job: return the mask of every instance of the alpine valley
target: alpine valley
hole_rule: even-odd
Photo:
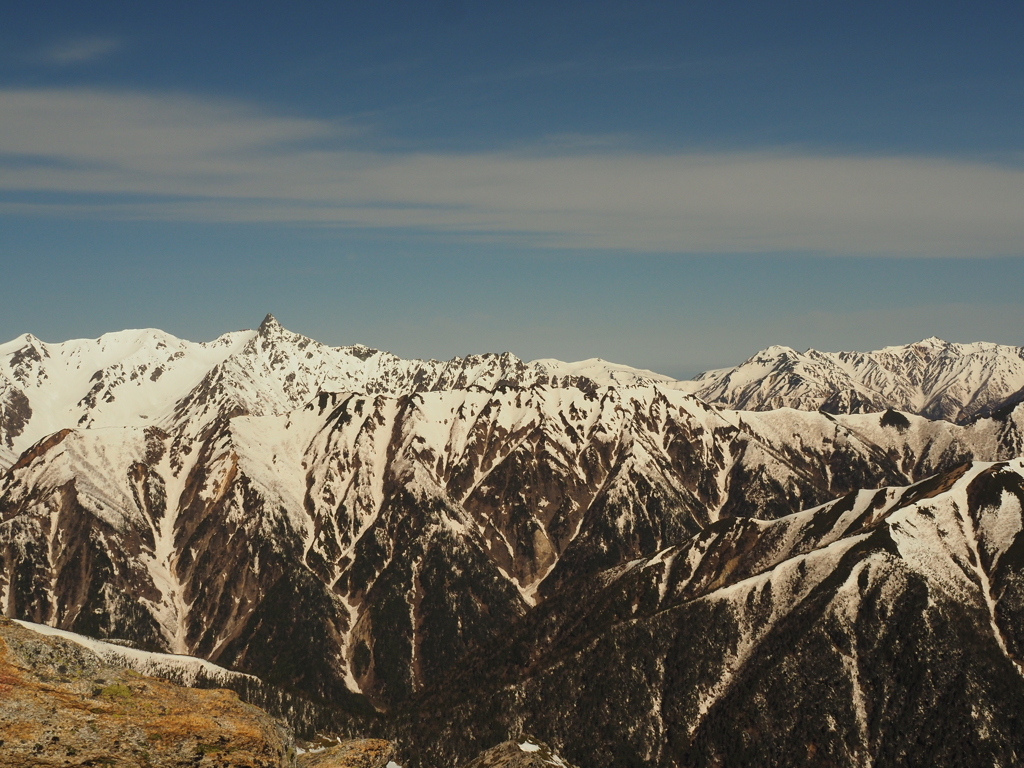
[[[1024,349],[984,343],[952,344],[935,339],[869,353],[826,353],[771,347],[738,366],[684,381],[599,360],[525,362],[508,353],[433,361],[406,360],[363,346],[331,348],[286,330],[269,315],[258,328],[194,344],[155,330],[133,330],[51,345],[26,334],[0,347],[0,607],[4,616],[146,651],[191,655],[232,671],[212,675],[302,731],[388,738],[405,768],[500,763],[510,740],[536,739],[545,755],[580,766],[1012,766],[1024,759]]]

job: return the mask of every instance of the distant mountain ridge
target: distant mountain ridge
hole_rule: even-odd
[[[698,376],[689,390],[706,401],[732,409],[762,411],[785,407],[831,413],[866,413],[893,409],[960,424],[992,412],[1024,390],[1024,348],[981,342],[966,344],[949,343],[933,337],[910,345],[889,347],[871,352],[821,352],[811,349],[802,353],[783,346],[768,347],[735,367],[706,372]]]

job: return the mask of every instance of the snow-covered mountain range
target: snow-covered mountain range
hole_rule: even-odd
[[[576,658],[563,633],[600,643],[588,626],[612,637],[625,616],[595,613],[595,584],[611,593],[638,573],[701,571],[700,589],[671,586],[668,575],[647,592],[615,598],[653,621],[671,605],[703,604],[685,641],[708,643],[720,621],[725,655],[701,660],[674,683],[687,691],[668,694],[664,679],[638,693],[648,737],[608,720],[601,726],[652,764],[681,764],[683,752],[650,746],[659,739],[681,739],[696,750],[701,730],[669,724],[719,710],[742,666],[759,662],[767,637],[805,607],[811,591],[839,575],[844,553],[876,529],[919,524],[896,513],[912,491],[873,492],[887,486],[904,488],[945,473],[941,491],[959,482],[967,462],[1009,462],[1024,453],[1024,409],[1013,406],[1021,350],[993,345],[944,345],[933,340],[853,358],[809,352],[791,357],[773,348],[738,367],[686,382],[605,362],[522,361],[509,354],[409,362],[362,346],[331,348],[285,330],[270,316],[257,328],[196,345],[156,331],[131,331],[51,345],[26,335],[0,348],[0,608],[5,615],[93,637],[125,639],[146,650],[191,654],[356,714],[396,713],[393,727],[423,745],[423,765],[450,764],[512,737],[523,723],[577,765],[598,758],[563,726],[575,721],[536,699],[554,678],[480,677],[515,700],[487,717],[463,746],[449,724],[432,721],[448,741],[434,743],[399,717],[445,694],[458,670],[502,669],[494,653],[523,661],[543,647],[556,659]],[[964,604],[990,606],[969,631],[992,640],[1015,665],[1015,647],[997,619],[1012,606],[995,607],[1016,575],[997,576],[994,561],[967,562],[987,545],[1016,553],[1015,491],[950,505],[977,518],[963,547],[944,517],[933,536],[880,545],[878,557],[911,558],[922,590],[945,590]],[[643,650],[623,644],[580,663],[589,675]],[[743,588],[741,606],[734,585],[775,569],[811,568],[813,573]],[[926,563],[952,557],[981,592],[948,592],[958,576]],[[828,384],[835,381],[876,394],[842,409]],[[874,746],[866,738],[837,756],[835,764],[862,764]],[[676,695],[690,697],[672,714],[650,708]],[[576,709],[602,707],[597,688]],[[774,397],[793,398],[792,407],[770,410]],[[766,600],[777,607],[747,615]],[[455,718],[465,703],[445,704]],[[892,411],[900,396],[913,407]]]
[[[571,363],[548,359],[525,362],[509,353],[477,355],[445,361],[406,360],[363,346],[329,347],[285,330],[269,314],[257,331],[234,331],[205,344],[185,341],[155,329],[120,331],[99,337],[48,344],[27,333],[0,346],[0,460],[10,465],[19,453],[43,437],[65,428],[173,425],[204,390],[219,384],[233,405],[251,415],[283,414],[302,406],[320,391],[395,395],[476,387],[492,390],[506,383],[522,386],[657,386],[693,393],[705,401],[732,409],[760,411],[784,407],[833,413],[865,413],[892,409],[958,422],[991,412],[1024,389],[1024,349],[986,343],[954,344],[931,338],[914,344],[868,352],[798,352],[786,347],[769,347],[736,367],[705,372],[692,381],[677,381],[661,374],[595,359]]]
[[[707,401],[738,410],[767,410],[784,407],[839,413],[861,413],[881,411],[888,408],[961,423],[993,411],[1024,390],[1024,349],[987,343],[957,344],[931,338],[906,346],[888,347],[872,352],[821,352],[812,349],[801,353],[787,347],[775,346],[765,349],[738,366],[702,373],[690,390]]]
[[[202,424],[205,413],[196,401],[215,388],[220,387],[214,408],[236,407],[252,415],[282,414],[303,406],[320,391],[399,395],[415,392],[473,388],[493,389],[505,382],[523,386],[538,384],[565,386],[585,380],[597,386],[647,384],[675,385],[670,377],[594,359],[569,364],[550,359],[525,363],[510,353],[479,355],[445,361],[402,360],[393,355],[359,345],[332,348],[284,329],[269,314],[257,330],[230,332],[209,343],[187,342],[155,329],[131,330],[106,334],[97,339],[80,339],[49,345],[28,333],[0,346],[0,441],[11,458],[45,436],[66,428],[143,426],[173,427],[191,406]],[[204,417],[215,418],[211,409]]]

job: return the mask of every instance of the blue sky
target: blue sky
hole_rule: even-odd
[[[439,357],[507,348],[524,357],[602,357],[681,376],[740,361],[764,345],[867,349],[929,336],[1023,344],[1024,289],[1024,11],[1019,3],[841,3],[470,2],[421,0],[407,3],[25,3],[6,9],[0,31],[0,252],[5,263],[0,338],[28,331],[52,341],[130,327],[156,326],[196,341],[257,323],[270,310],[288,327],[332,344],[361,342],[408,356]]]

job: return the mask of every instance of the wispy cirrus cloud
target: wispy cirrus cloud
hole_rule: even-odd
[[[40,58],[51,64],[60,65],[70,65],[88,63],[107,57],[123,47],[123,41],[118,38],[93,36],[68,39],[54,43],[44,48],[41,52]]]
[[[543,246],[664,252],[757,252],[790,251],[937,256],[1024,254],[1024,172],[1018,168],[944,158],[903,156],[834,156],[787,151],[686,153],[629,151],[620,144],[553,143],[527,150],[465,153],[379,152],[353,148],[346,123],[277,115],[246,104],[217,102],[187,96],[80,90],[2,90],[0,98],[0,212],[170,220],[295,223],[322,226],[423,230]]]

